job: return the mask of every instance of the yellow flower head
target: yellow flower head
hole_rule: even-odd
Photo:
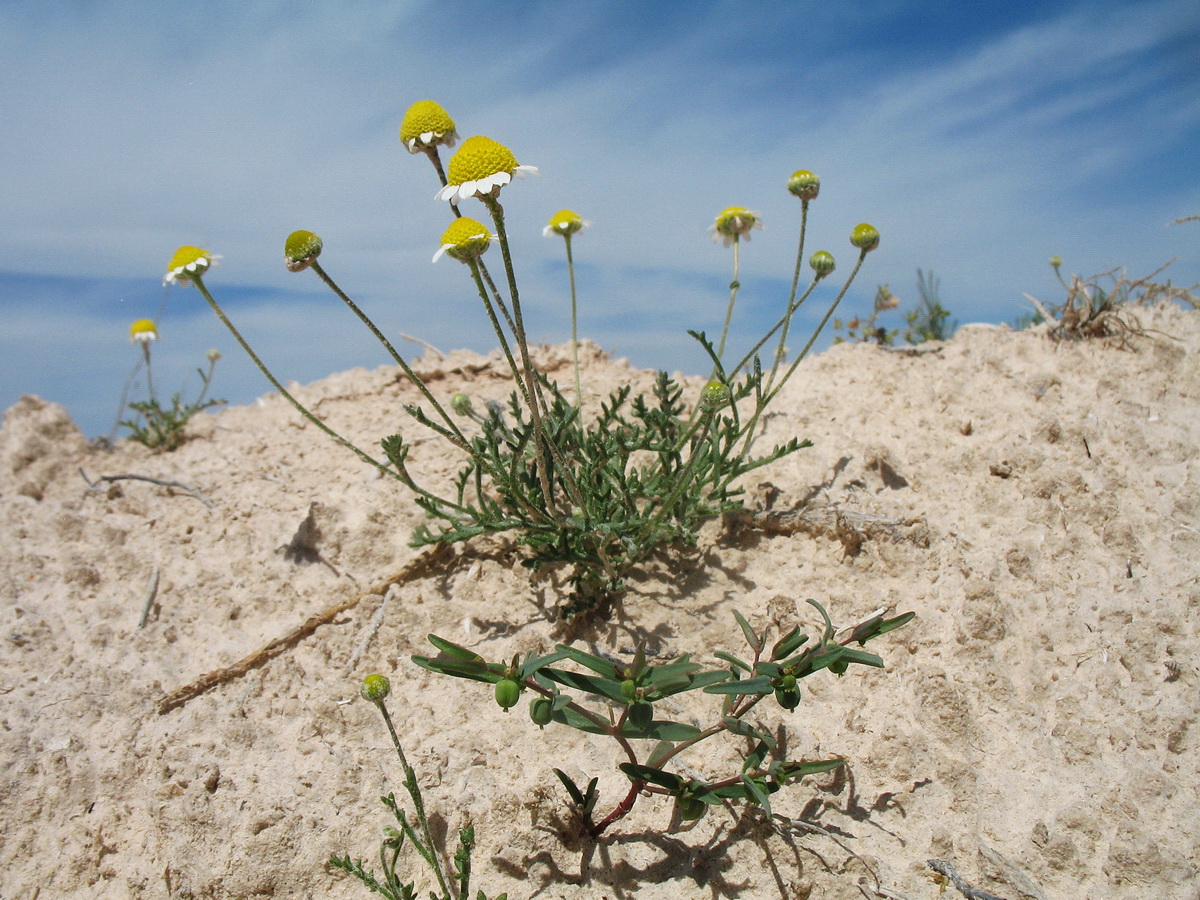
[[[459,217],[447,228],[442,237],[442,244],[432,259],[435,263],[444,253],[464,262],[470,259],[480,257],[487,249],[491,242],[497,239],[482,223],[467,217]]]
[[[453,203],[472,197],[497,196],[500,189],[511,181],[514,174],[522,176],[527,172],[538,173],[536,167],[519,165],[513,153],[505,146],[487,137],[476,136],[466,139],[450,160],[447,175],[448,184],[437,193],[437,199],[447,200]]]
[[[592,223],[584,220],[571,210],[561,209],[551,217],[548,224],[543,230],[543,235],[547,237],[556,234],[566,237],[579,232]]]
[[[455,123],[443,108],[434,101],[424,100],[412,104],[406,112],[400,128],[400,138],[411,154],[421,152],[430,147],[442,145],[452,148],[458,139]]]
[[[722,240],[725,246],[730,246],[734,240],[744,235],[747,241],[751,238],[749,233],[752,228],[763,228],[759,214],[742,207],[729,207],[722,211],[716,218],[712,227],[712,237],[714,241]]]
[[[130,328],[130,341],[144,344],[157,339],[157,332],[155,323],[151,320],[147,319],[140,319],[133,322]]]
[[[164,284],[180,282],[187,283],[191,282],[194,276],[199,276],[220,257],[215,256],[207,251],[190,245],[180,246],[171,259],[164,277]]]

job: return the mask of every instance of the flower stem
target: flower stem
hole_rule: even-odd
[[[766,406],[784,386],[793,374],[800,363],[806,356],[846,293],[862,265],[868,250],[861,250],[860,255],[853,269],[839,293],[810,337],[808,341],[779,382],[769,393],[765,394],[762,404]]]
[[[410,380],[433,406],[454,436],[444,435],[461,449],[470,452],[467,439],[440,403],[432,394],[421,378],[416,374],[374,323],[328,275],[315,259],[310,262],[310,267],[321,279],[360,319],[380,342]]]
[[[152,377],[151,356],[150,346],[148,341],[144,341],[142,344],[143,355],[147,374],[147,386],[150,402],[157,405]]]
[[[577,334],[577,307],[576,286],[571,239],[571,234],[564,234],[569,277],[571,306],[571,345],[574,369],[576,406],[582,409],[582,395]]]
[[[383,701],[376,701],[376,705],[383,717],[405,773],[405,787],[413,802],[428,854],[422,854],[433,869],[444,896],[450,897],[447,883],[439,856],[430,831],[421,793],[415,772],[409,764],[406,758],[390,715]]]
[[[398,480],[402,480],[399,475],[375,459],[334,431],[307,409],[287,391],[273,375],[233,325],[207,289],[198,273],[189,276],[215,313],[275,389],[286,399],[307,419],[320,429],[356,454],[364,461]]]
[[[800,274],[803,262],[803,257],[809,201],[802,198],[802,212],[797,254],[792,282],[787,305],[787,311],[772,367],[768,380],[768,386],[772,383],[786,352],[786,341],[792,317],[812,290],[807,293],[796,303],[796,294]]]
[[[724,321],[722,333],[717,352],[717,358],[723,357],[726,344],[733,311],[740,286],[739,278],[740,256],[740,234],[733,234],[733,272],[730,287],[730,297]],[[717,371],[715,367],[710,378],[716,378]]]

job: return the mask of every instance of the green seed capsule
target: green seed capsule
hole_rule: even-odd
[[[521,691],[521,687],[515,681],[505,678],[497,682],[495,686],[495,698],[498,705],[506,711],[518,702]]]
[[[635,698],[637,690],[636,683],[633,679],[625,679],[621,684],[621,692],[626,698],[631,700]]]
[[[801,696],[799,691],[794,689],[789,691],[780,689],[775,689],[774,694],[775,698],[782,708],[791,711],[798,707],[801,701]]]
[[[652,704],[644,700],[640,700],[630,704],[628,720],[633,727],[639,731],[644,731],[649,727],[652,721],[653,711]]]
[[[531,720],[541,728],[543,728],[552,721],[553,709],[553,705],[550,699],[543,697],[536,697],[530,702],[529,712]]]
[[[788,691],[794,690],[797,685],[797,680],[795,676],[791,674],[785,674],[780,681],[779,687],[783,690]]]
[[[696,820],[702,817],[707,809],[707,804],[697,798],[688,796],[680,798],[679,803],[679,807],[681,819],[688,821]]]

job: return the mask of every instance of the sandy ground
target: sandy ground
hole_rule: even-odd
[[[765,703],[761,724],[786,727],[792,757],[845,756],[850,778],[814,777],[775,796],[775,811],[817,827],[774,834],[753,817],[712,811],[691,830],[668,833],[670,805],[646,797],[599,848],[563,837],[567,810],[551,767],[600,780],[602,809],[618,801],[628,784],[608,743],[558,726],[539,732],[520,708],[503,715],[486,686],[430,675],[408,660],[435,631],[493,658],[552,648],[560,635],[545,614],[554,586],[533,585],[504,541],[467,545],[393,592],[377,630],[355,663],[390,578],[418,555],[407,542],[422,516],[406,494],[300,419],[278,395],[194,419],[185,446],[161,456],[124,441],[111,451],[90,447],[60,406],[27,396],[7,411],[0,436],[1,602],[0,615],[0,897],[365,898],[365,888],[325,864],[334,851],[374,859],[386,815],[378,796],[401,789],[401,775],[377,712],[357,697],[358,679],[375,670],[392,678],[391,708],[439,828],[476,824],[475,887],[516,898],[937,898],[925,860],[950,859],[966,881],[1004,898],[1199,898],[1198,620],[1200,616],[1200,316],[1164,307],[1137,313],[1153,333],[1124,350],[1101,342],[1054,344],[1042,332],[975,326],[918,354],[845,344],[806,361],[769,418],[764,444],[799,434],[816,445],[756,473],[748,485],[752,505],[775,513],[772,531],[713,522],[696,552],[638,578],[619,616],[578,636],[581,644],[626,653],[641,639],[659,654],[740,651],[734,608],[758,624],[817,623],[810,596],[846,625],[881,607],[918,612],[915,623],[872,644],[888,668],[812,677],[794,714]],[[420,438],[400,408],[417,394],[392,368],[343,372],[297,390],[330,423],[366,447],[399,428]],[[419,361],[434,391],[500,399],[508,391],[498,359],[458,353]],[[251,654],[338,602],[349,607],[263,663],[160,713],[163,697]],[[584,381],[597,396],[626,381],[645,389],[652,376],[590,351]],[[436,440],[418,440],[413,468],[445,485],[458,461]],[[86,477],[135,474],[184,483],[195,492],[129,479],[87,487]],[[707,773],[733,759],[730,744],[685,759]],[[541,364],[567,383],[565,347],[544,348]],[[155,572],[158,591],[144,627],[138,626]]]

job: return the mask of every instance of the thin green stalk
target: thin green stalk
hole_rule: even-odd
[[[678,474],[675,486],[654,516],[642,529],[643,537],[651,534],[673,507],[689,484],[698,454],[694,452],[689,455],[688,460],[683,469]],[[708,435],[715,412],[709,410],[697,424],[701,429],[701,433],[696,443],[702,443]]]
[[[575,384],[576,406],[582,409],[582,395],[577,334],[577,309],[576,286],[571,239],[571,235],[568,233],[563,235],[565,243],[569,277],[571,306],[571,345],[574,369]]]
[[[798,303],[795,299],[801,269],[803,262],[803,257],[809,201],[802,198],[802,212],[797,254],[784,324],[770,374],[768,378],[768,386],[772,383],[786,351],[786,342],[791,319],[811,291],[806,293]]]
[[[149,398],[151,402],[157,405],[152,377],[150,341],[142,341],[142,347],[147,376],[147,385]]]
[[[858,272],[869,251],[861,249],[859,258],[841,290],[814,331],[803,349],[772,391],[764,397],[763,406],[768,405],[790,378],[800,363],[804,359],[843,298]]]
[[[450,897],[448,885],[436,847],[430,831],[421,793],[415,772],[408,763],[389,713],[383,701],[376,701],[376,705],[383,717],[405,773],[405,787],[413,802],[428,854],[421,853],[433,869],[444,896]]]
[[[723,357],[732,316],[740,284],[739,280],[740,256],[740,234],[733,234],[733,271],[730,286],[730,297],[724,321],[722,333],[717,352],[717,358]],[[710,378],[717,376],[715,367]]]
[[[398,474],[366,453],[333,430],[309,411],[285,389],[269,370],[233,325],[204,285],[199,274],[192,274],[188,276],[199,290],[215,313],[275,389],[286,399],[307,419],[321,430],[358,455],[361,459],[397,480],[404,481]]]
[[[433,406],[439,415],[453,433],[453,437],[444,435],[461,449],[470,453],[467,439],[440,403],[431,393],[423,381],[411,368],[373,322],[355,303],[328,275],[314,258],[310,263],[310,267],[321,279],[356,315],[362,321],[385,348],[394,361],[400,366],[410,380]]]
[[[551,454],[555,452],[546,434],[542,419],[543,412],[547,406],[530,359],[514,267],[512,263],[502,207],[494,197],[488,196],[482,198],[489,210],[496,227],[508,282],[515,327],[515,335],[521,356],[525,380],[531,400],[530,407],[531,422],[535,433],[535,449],[539,463],[538,469],[548,513],[558,522],[559,516],[554,507],[546,458],[548,448]],[[574,486],[574,480],[568,468],[561,466],[562,460],[556,459],[569,484]],[[577,504],[582,505],[582,496],[572,497]],[[578,494],[578,489],[576,485],[573,493]]]
[[[790,317],[811,294],[820,280],[819,276],[814,278],[802,296],[789,309],[772,327],[747,353],[728,374],[728,378],[732,380],[745,367],[752,361],[755,355],[767,341],[789,321]]]

